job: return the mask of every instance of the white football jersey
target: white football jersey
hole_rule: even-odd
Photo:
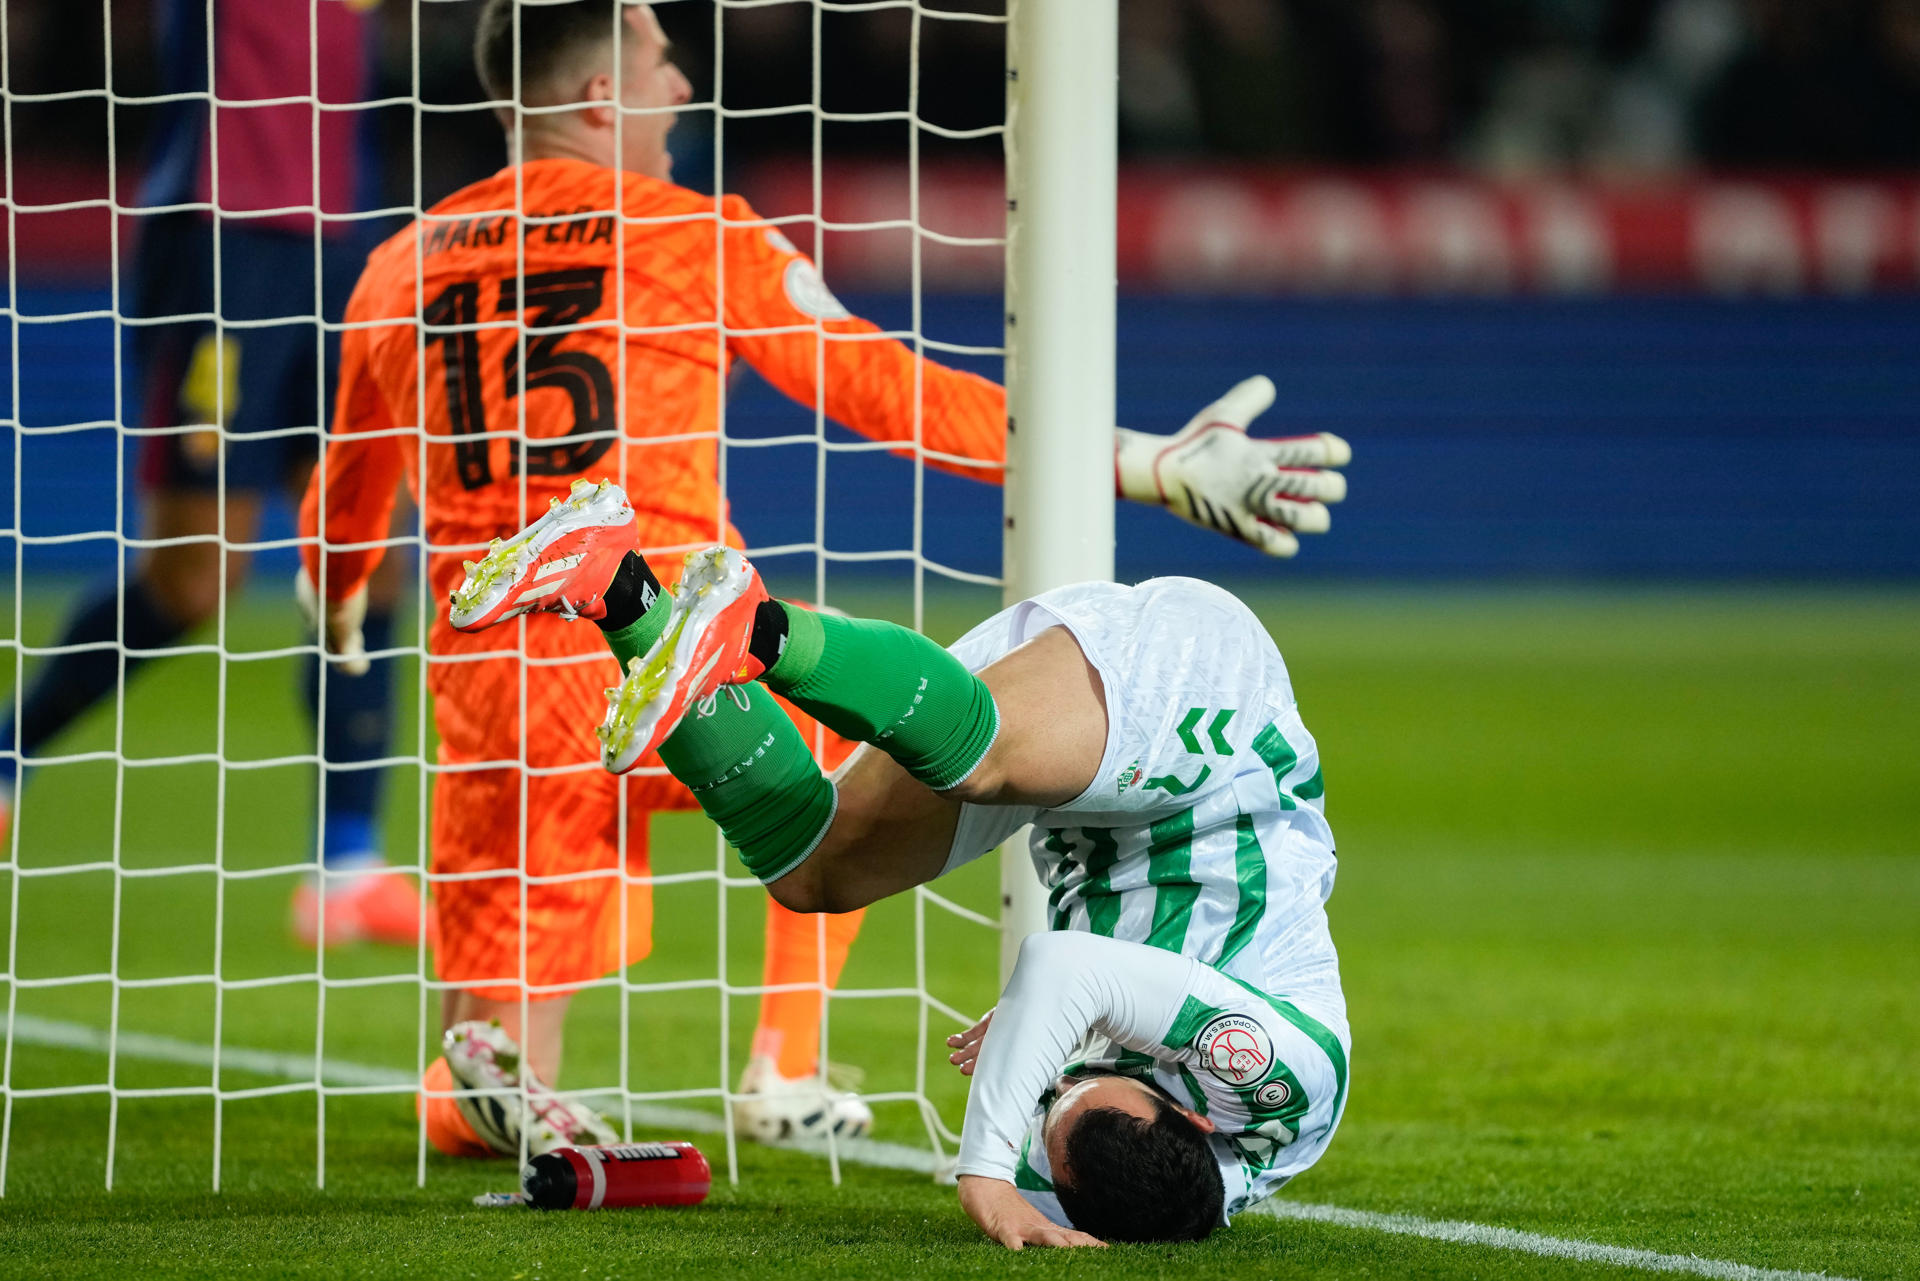
[[[1034,868],[1049,888],[1050,925],[1178,954],[1201,964],[1192,1000],[1209,1018],[1130,1028],[1128,1041],[1094,1030],[1050,1071],[1115,1070],[1149,1076],[1176,1098],[1216,1117],[1229,1214],[1270,1193],[1319,1157],[1344,1107],[1348,1032],[1335,952],[1323,908],[1336,874],[1317,749],[1299,716],[1284,661],[1257,618],[1232,594],[1197,580],[1167,577],[1132,586],[1093,582],[1062,588],[1010,607],[975,628],[951,648],[970,669],[977,671],[1049,627],[1066,626],[1101,677],[1108,711],[1108,740],[1097,775],[1082,796],[1051,810],[965,805],[947,867],[978,857],[1030,822]],[[1210,1062],[1227,1023],[1241,1018],[1274,1048],[1263,1074],[1247,1082],[1193,1070],[1195,1054]],[[1031,1144],[1023,1142],[1016,1184],[1053,1217],[1060,1217]],[[1205,1087],[1225,1081],[1239,1094],[1212,1097]],[[1045,1101],[1028,1096],[1029,1116]]]

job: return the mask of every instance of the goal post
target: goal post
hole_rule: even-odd
[[[1063,584],[1114,577],[1114,487],[1112,467],[1115,397],[1117,61],[1117,0],[1010,0],[1007,45],[1007,264],[1005,341],[1008,427],[1003,556],[1004,596],[1009,604]],[[1022,938],[1044,928],[1045,894],[1034,875],[1022,841],[1014,840],[1001,853],[1001,979],[1008,978]]]

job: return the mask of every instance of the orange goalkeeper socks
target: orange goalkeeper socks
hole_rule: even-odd
[[[446,1060],[437,1056],[427,1068],[422,1080],[422,1093],[416,1095],[416,1114],[425,1117],[427,1141],[438,1151],[446,1155],[458,1157],[483,1158],[495,1155],[494,1150],[480,1138],[451,1097],[429,1097],[428,1092],[446,1092],[457,1088]]]
[[[823,976],[828,987],[836,986],[865,911],[818,916],[793,913],[769,899],[764,972],[765,985],[818,984]],[[753,1056],[775,1058],[779,1074],[790,1079],[812,1076],[818,1070],[823,993],[816,989],[763,994],[752,1050]]]

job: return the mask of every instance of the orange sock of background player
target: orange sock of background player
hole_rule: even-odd
[[[821,938],[825,938],[825,981],[829,987],[836,986],[865,911],[822,916],[795,914],[769,899],[764,974],[765,985],[820,982],[821,975]],[[822,992],[814,990],[763,994],[752,1054],[776,1059],[781,1076],[795,1078],[814,1075],[818,1069]]]
[[[423,1093],[416,1095],[416,1114],[425,1116],[427,1141],[442,1154],[459,1157],[489,1157],[494,1155],[493,1149],[481,1139],[450,1097],[430,1097]],[[450,1091],[456,1087],[445,1058],[436,1057],[427,1068],[422,1081],[422,1091]]]

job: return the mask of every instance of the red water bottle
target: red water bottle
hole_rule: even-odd
[[[697,1204],[706,1198],[711,1186],[711,1170],[704,1156],[690,1142],[667,1142],[561,1148],[532,1158],[522,1171],[522,1188],[528,1204],[538,1209],[588,1209],[664,1205],[673,1206]]]

